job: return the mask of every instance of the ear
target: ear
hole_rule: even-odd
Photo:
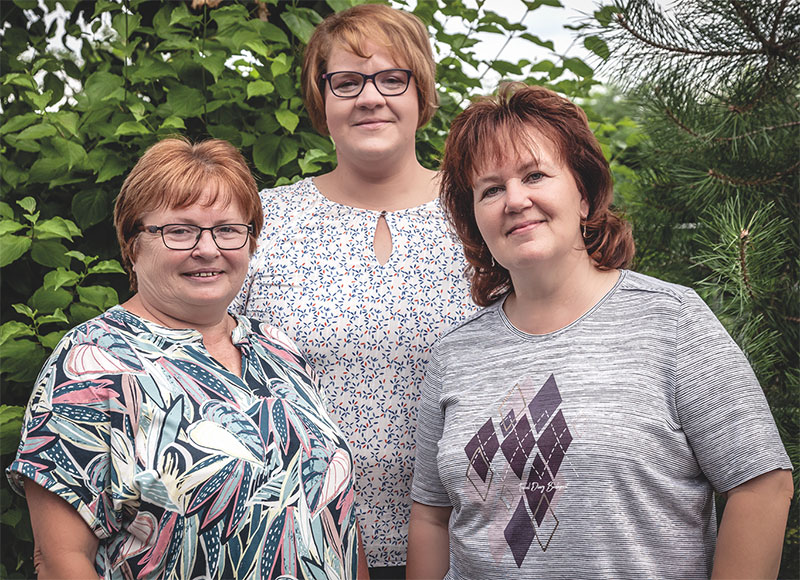
[[[580,215],[583,220],[587,219],[589,214],[590,209],[590,205],[588,200],[586,196],[582,196],[580,203]]]

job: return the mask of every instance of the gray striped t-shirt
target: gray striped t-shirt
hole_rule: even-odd
[[[624,270],[617,284],[594,308],[569,326],[547,335],[529,335],[511,326],[498,301],[443,336],[434,351],[422,392],[417,431],[417,451],[412,499],[431,506],[451,506],[449,579],[502,580],[513,578],[707,578],[712,568],[716,526],[712,488],[723,492],[771,470],[791,467],[761,389],[742,352],[693,290]]]

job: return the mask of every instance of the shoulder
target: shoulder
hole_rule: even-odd
[[[257,344],[272,350],[278,349],[302,358],[302,356],[294,341],[284,332],[278,328],[264,321],[238,314],[234,314],[239,324],[238,328],[242,329],[249,339],[251,343]]]
[[[305,178],[293,183],[270,188],[265,188],[259,192],[259,196],[264,207],[291,207],[301,205],[309,199],[317,196],[319,193],[311,177]]]
[[[500,321],[498,310],[502,307],[504,297],[499,299],[494,303],[475,312],[467,317],[459,323],[442,333],[436,344],[456,344],[464,340],[472,341],[473,337],[495,327]]]
[[[624,293],[648,295],[651,297],[660,297],[668,301],[673,301],[679,303],[685,300],[687,295],[694,294],[694,291],[688,287],[672,283],[640,273],[628,270],[623,270],[623,279],[620,284],[620,292]]]

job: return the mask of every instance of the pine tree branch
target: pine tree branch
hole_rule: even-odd
[[[776,16],[773,25],[770,35],[770,42],[774,44],[776,40],[777,32],[786,7],[789,0],[782,0],[776,12]]]
[[[762,35],[761,31],[757,28],[748,11],[744,9],[741,2],[738,0],[730,0],[736,12],[740,16],[742,22],[750,32],[763,46],[767,47],[773,45],[770,41]]]
[[[800,160],[786,170],[775,174],[768,178],[751,181],[732,177],[722,173],[712,168],[708,170],[708,175],[727,184],[737,186],[760,186],[774,183],[795,172],[800,166]]]
[[[723,57],[744,56],[761,55],[766,52],[760,49],[756,50],[724,51],[708,51],[696,50],[685,47],[660,43],[644,36],[634,29],[622,14],[618,14],[616,19],[620,26],[641,42],[650,47],[659,49],[664,51],[688,55],[693,55],[711,57]]]
[[[749,278],[747,263],[747,255],[746,253],[749,240],[749,231],[746,229],[742,229],[739,238],[739,257],[741,272],[745,287],[752,302],[755,302],[755,298]]]
[[[763,132],[766,132],[800,125],[800,121],[793,121],[782,124],[764,127],[745,133],[731,137],[716,137],[711,140],[715,142],[731,142],[746,138]]]

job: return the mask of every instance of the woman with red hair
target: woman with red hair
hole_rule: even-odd
[[[581,109],[548,89],[514,84],[502,87],[499,96],[475,102],[454,120],[446,145],[440,190],[445,212],[465,248],[473,300],[487,308],[442,336],[432,354],[420,402],[408,561],[408,578],[651,578],[776,577],[792,488],[791,467],[761,389],[742,353],[695,291],[629,271],[634,249],[630,226],[611,210],[612,182],[608,165]],[[715,490],[728,498],[718,535],[713,497]]]

